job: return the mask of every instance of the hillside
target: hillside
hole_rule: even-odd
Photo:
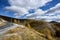
[[[12,23],[8,21],[6,21],[2,19],[2,21],[0,18],[0,24],[3,24],[1,25],[0,26],[0,40],[59,40],[60,36],[59,38],[57,34],[60,34],[60,30],[57,30],[57,28],[60,28],[59,24],[60,26],[60,24],[56,22],[52,23],[54,22],[51,22],[49,23],[44,21],[38,20],[32,20],[28,19],[30,20],[25,20],[21,21],[21,23],[20,24]]]

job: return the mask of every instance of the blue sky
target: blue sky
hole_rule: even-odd
[[[8,1],[10,0],[0,0],[0,15],[9,16],[10,17],[14,17],[14,12],[12,11],[8,11],[4,9],[5,7],[10,6],[11,6],[9,2]],[[60,3],[60,0],[53,0],[51,1],[47,3],[45,3],[47,4],[41,7],[38,7],[38,9],[43,9],[41,10],[45,11],[55,6],[56,6],[56,4]],[[36,11],[33,9],[28,10],[29,13],[34,13]],[[25,15],[20,18],[22,18],[26,16],[26,13]]]
[[[47,4],[42,7],[39,7],[43,10],[47,10],[52,7],[53,7],[57,4],[60,3],[60,0],[52,0],[51,2],[45,3]]]
[[[10,3],[9,5],[8,0],[0,0],[0,9],[1,9],[7,6],[10,6]]]

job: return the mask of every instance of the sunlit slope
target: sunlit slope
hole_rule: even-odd
[[[4,29],[3,32],[4,30],[5,32],[1,35],[0,36],[0,40],[47,40],[45,37],[45,35],[40,33],[33,29],[29,29],[29,28],[25,26],[20,24],[21,25],[17,24],[19,25],[15,27],[12,27],[13,23],[8,22],[4,20],[4,22],[1,20],[2,23],[1,24],[5,23],[3,24],[5,25],[0,26],[1,29],[0,30],[3,29]],[[2,32],[1,30],[0,33]],[[8,28],[6,29],[4,28]],[[23,24],[23,23],[22,22],[22,24]],[[9,29],[9,27],[10,27],[10,28]],[[5,30],[8,30],[6,31]]]
[[[1,32],[3,33],[3,35],[0,35],[0,38],[1,40],[55,40],[56,38],[55,38],[56,36],[53,36],[56,35],[56,32],[58,32],[59,31],[60,32],[60,30],[58,30],[58,27],[60,29],[60,24],[57,23],[49,23],[44,21],[41,21],[41,20],[23,19],[23,20],[20,20],[20,19],[16,20],[14,19],[14,22],[11,22],[7,20],[4,20],[3,18],[0,19],[0,30],[3,29],[2,31],[0,31],[0,34],[1,34]],[[4,33],[2,31],[5,31]],[[14,23],[17,22],[17,23]],[[16,25],[16,24],[18,24]],[[7,28],[5,29],[5,28]],[[18,26],[17,25],[18,25]],[[7,31],[6,31],[7,30]]]
[[[5,29],[5,28],[13,26],[13,23],[7,21],[0,18],[0,31],[1,29]]]
[[[5,21],[4,20],[0,18],[0,26],[1,26],[5,25]]]
[[[32,29],[28,29],[27,27],[21,27],[19,26],[13,29],[8,30],[3,36],[1,40],[47,40],[47,39],[43,37],[42,38],[43,34],[41,34],[36,31]]]

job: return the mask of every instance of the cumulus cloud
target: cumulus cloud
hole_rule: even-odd
[[[9,10],[14,12],[15,14],[14,13],[16,19],[17,18],[18,18],[22,15],[28,13],[27,11],[29,11],[22,7],[10,6],[12,7],[5,7],[6,10]]]
[[[45,3],[52,1],[53,0],[9,0],[9,3],[13,6],[18,6],[30,9],[31,8],[37,8],[37,7],[45,5]]]
[[[17,18],[18,17],[25,14],[29,14],[28,11],[28,10],[32,9],[36,9],[37,13],[43,14],[41,13],[43,13],[41,10],[37,10],[37,8],[43,6],[48,2],[53,1],[51,0],[9,0],[9,2],[11,6],[5,8],[8,10],[14,11],[16,13],[14,14]],[[39,13],[39,11],[40,11],[40,12]]]
[[[47,18],[50,20],[60,22],[60,3],[59,3],[54,7],[53,7],[48,10],[47,11],[45,14],[45,15],[49,15],[46,17],[50,17],[51,18]]]
[[[29,14],[27,14],[24,18],[26,19],[30,18],[28,19],[33,19],[37,18],[38,15],[38,17],[42,15],[47,11],[40,10],[42,9],[37,9],[35,13]]]
[[[23,18],[28,19],[29,18],[29,19],[43,19],[43,20],[51,21],[52,20],[56,21],[60,19],[59,15],[60,16],[60,3],[57,4],[55,7],[53,7],[45,11],[44,11],[40,9],[37,9],[38,7],[41,7],[44,6],[48,2],[52,1],[52,0],[9,0],[9,2],[11,6],[7,7],[4,9],[11,10],[11,11],[14,11],[16,13],[14,14],[16,18],[19,18],[21,16],[25,15]],[[30,13],[28,12],[30,9],[35,9],[35,12],[34,13]],[[26,14],[26,15],[25,15]]]
[[[50,18],[48,19],[55,21],[60,22],[60,3],[59,3],[54,7],[50,8],[46,13],[46,15],[50,16]]]
[[[59,2],[56,6],[49,9],[45,12],[42,11],[43,14],[40,15],[39,13],[41,12],[37,12],[37,15],[36,13],[32,15],[25,17],[28,18],[33,19],[31,18],[36,19],[41,19],[42,21],[42,19],[46,21],[55,21],[59,22],[60,20],[60,4]]]
[[[59,15],[60,17],[60,3],[59,3],[54,7],[49,9],[46,13],[46,15],[51,16],[57,16],[55,17],[60,18]]]
[[[47,13],[52,13],[60,10],[60,3],[59,3],[57,4],[56,5],[56,6],[51,8],[47,10]]]

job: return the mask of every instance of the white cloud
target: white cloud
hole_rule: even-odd
[[[27,10],[28,12],[28,10],[22,7],[10,6],[12,7],[8,7],[4,8],[7,10],[11,10],[12,11],[16,13],[14,14],[17,18],[22,15],[28,13]]]
[[[45,19],[47,21],[57,21],[57,23],[59,19],[60,21],[60,4],[59,2],[56,6],[51,8],[45,12],[44,13],[41,9],[40,12],[38,12],[29,16],[25,17],[28,18],[33,19],[31,18],[38,19]],[[40,15],[41,11],[43,14]],[[42,16],[43,15],[45,16]],[[46,16],[47,15],[49,16]]]
[[[31,9],[36,9],[37,13],[40,13],[40,14],[44,12],[40,10],[37,10],[37,8],[43,6],[48,2],[53,1],[51,0],[9,0],[9,2],[11,6],[10,7],[6,7],[7,10],[10,10],[16,12],[16,14],[13,14],[17,17],[18,17],[25,14],[28,14],[28,10]],[[40,11],[41,12],[39,12],[39,11]]]
[[[33,19],[38,18],[36,17],[44,14],[45,14],[45,11],[41,10],[42,9],[37,9],[35,13],[28,14],[23,18],[29,18],[30,19],[35,18]]]
[[[37,8],[37,7],[45,5],[45,3],[52,1],[53,0],[9,0],[9,2],[11,5],[12,6],[17,6],[27,8]]]
[[[53,1],[51,0],[9,0],[9,2],[11,6],[10,7],[6,7],[6,9],[16,12],[15,13],[14,15],[17,17],[20,17],[22,15],[27,14],[24,18],[37,19],[43,19],[43,18],[47,20],[54,20],[55,19],[56,20],[60,18],[59,15],[60,17],[59,13],[60,15],[60,3],[59,3],[54,7],[51,8],[46,11],[40,10],[42,9],[36,9],[39,7],[43,6],[48,2]],[[36,10],[35,13],[29,14],[28,11],[30,9],[35,9]],[[44,15],[47,14],[49,16],[41,16]],[[57,13],[57,17],[56,15]],[[52,15],[53,15],[53,16],[52,17]]]
[[[46,18],[48,18],[47,20],[57,21],[57,22],[60,21],[60,3],[59,3],[55,7],[53,7],[48,10],[47,11],[45,14],[49,15]],[[53,15],[53,16],[52,16]],[[48,17],[49,17],[49,18]]]
[[[47,13],[52,13],[60,10],[60,3],[59,3],[57,4],[56,5],[56,6],[51,8],[47,10]]]

